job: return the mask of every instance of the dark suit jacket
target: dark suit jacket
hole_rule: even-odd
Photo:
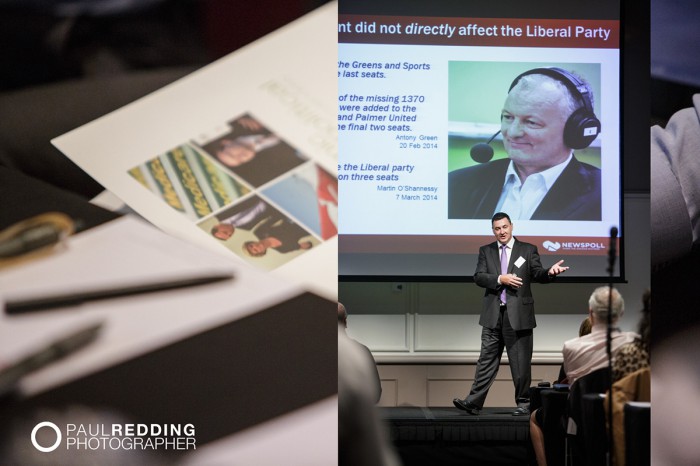
[[[600,170],[588,164],[582,163],[573,157],[532,215],[531,220],[601,220],[601,187]],[[502,190],[505,175],[510,159],[500,159],[488,163],[456,170],[449,174],[448,218],[461,219],[490,219],[494,213]]]
[[[508,273],[515,273],[523,280],[523,284],[518,290],[507,287],[506,292],[506,301],[508,317],[512,328],[516,330],[533,329],[536,325],[534,310],[534,302],[531,291],[531,282],[548,283],[554,279],[548,275],[548,269],[543,268],[536,246],[515,239],[508,267]],[[495,241],[480,248],[477,266],[474,276],[474,280],[478,286],[485,288],[479,324],[488,328],[496,328],[499,315],[499,297],[502,287],[498,283],[498,277],[501,273],[499,244]],[[519,267],[514,264],[522,257],[524,261]]]

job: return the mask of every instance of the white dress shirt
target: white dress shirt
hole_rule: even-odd
[[[503,188],[495,212],[507,212],[512,219],[529,220],[549,190],[556,181],[573,157],[570,153],[568,158],[563,162],[541,172],[529,175],[522,184],[512,160],[506,172]]]

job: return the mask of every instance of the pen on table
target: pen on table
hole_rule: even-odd
[[[18,222],[0,232],[0,268],[17,264],[22,261],[37,257],[51,250],[55,246],[62,243],[64,239],[78,230],[81,221],[72,219],[65,214],[58,212],[47,212]]]
[[[46,346],[4,369],[0,370],[0,396],[12,390],[19,380],[24,376],[55,361],[64,357],[85,346],[96,338],[103,326],[102,322],[90,324],[90,325],[56,340]]]
[[[62,307],[78,305],[87,302],[135,295],[204,285],[234,279],[233,273],[224,273],[164,281],[158,281],[130,286],[114,288],[100,288],[76,293],[58,294],[36,298],[9,300],[5,302],[5,310],[7,314],[19,314],[29,312],[49,310]]]

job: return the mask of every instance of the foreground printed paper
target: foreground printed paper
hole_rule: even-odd
[[[5,299],[73,291],[77,293],[97,288],[127,286],[140,282],[223,273],[232,274],[234,279],[204,286],[127,296],[17,315],[0,314],[0,370],[75,330],[99,322],[106,324],[97,342],[90,349],[51,365],[25,378],[23,382],[24,393],[33,394],[148,352],[206,330],[252,314],[298,295],[302,292],[298,286],[246,265],[232,262],[227,258],[165,234],[152,226],[132,216],[125,216],[69,238],[66,247],[45,258],[4,270],[0,275],[0,309]]]
[[[337,297],[337,229],[336,56],[336,3],[331,3],[206,67],[123,108],[51,141],[67,156],[140,215],[168,233],[234,257],[300,283],[330,299]]]
[[[18,442],[11,447],[32,453],[34,415],[64,434],[57,442],[58,452],[39,452],[55,464],[70,464],[97,456],[105,462],[119,453],[117,464],[140,464],[140,453],[169,453],[186,456],[187,464],[279,464],[277,450],[261,447],[270,438],[288,454],[293,451],[294,460],[283,464],[325,465],[337,462],[337,380],[336,355],[327,349],[335,342],[335,318],[325,308],[333,303],[303,291],[302,287],[264,271],[178,239],[133,216],[125,216],[73,236],[46,257],[4,269],[0,273],[0,309],[4,297],[60,290],[78,291],[96,286],[130,284],[135,280],[220,273],[232,274],[232,279],[200,286],[100,300],[38,312],[15,314],[0,313],[0,395],[16,392],[5,406],[3,424]],[[56,345],[97,324],[101,327],[95,338],[71,351]],[[161,426],[191,427],[169,443],[159,443]],[[269,401],[271,392],[283,390],[286,400],[271,409],[248,409]],[[135,435],[121,435],[126,425],[153,427]],[[21,377],[9,381],[5,370],[22,369]],[[28,355],[41,360],[39,365],[22,363]],[[298,338],[297,324],[307,338]]]

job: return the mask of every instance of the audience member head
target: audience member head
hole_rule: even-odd
[[[592,329],[592,325],[590,317],[586,317],[581,323],[579,330],[579,337],[590,334]]]
[[[612,318],[612,322],[616,322],[624,313],[624,301],[620,293],[614,288],[612,288],[612,299],[610,304],[610,292],[611,288],[607,286],[603,286],[595,289],[589,299],[589,314],[593,325],[607,323],[609,305],[611,304]]]
[[[338,320],[339,324],[343,324],[341,325],[346,328],[347,326],[347,311],[345,307],[342,303],[338,302]]]

